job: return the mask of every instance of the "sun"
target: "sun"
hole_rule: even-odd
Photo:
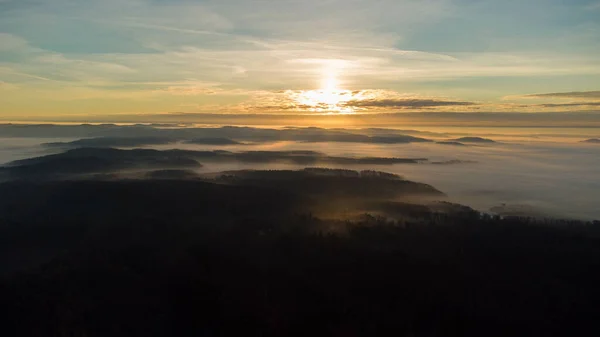
[[[337,77],[333,74],[328,74],[322,81],[322,83],[321,90],[333,92],[334,91],[339,91]]]
[[[328,72],[323,77],[321,81],[321,88],[314,90],[307,90],[303,91],[297,96],[296,100],[298,104],[313,111],[320,112],[351,112],[352,109],[345,104],[352,99],[352,93],[348,90],[340,89],[339,82],[335,73]]]

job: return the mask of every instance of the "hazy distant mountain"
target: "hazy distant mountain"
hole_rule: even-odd
[[[228,138],[195,138],[184,142],[189,144],[210,145],[239,145],[244,144]]]
[[[133,147],[149,145],[161,145],[173,143],[179,140],[175,138],[161,137],[99,137],[97,138],[82,139],[70,142],[63,142],[45,143],[44,146],[53,147],[126,147]]]
[[[436,144],[445,145],[462,146],[468,146],[465,144],[461,143],[457,141],[439,141],[441,142],[436,142]]]
[[[448,160],[446,161],[439,161],[431,162],[431,164],[438,165],[445,165],[464,164],[470,164],[477,163],[476,161],[462,160]]]
[[[108,148],[79,148],[57,154],[16,161],[4,166],[3,171],[13,177],[47,178],[81,174],[116,172],[124,170],[141,169],[176,168],[197,168],[202,166],[195,157],[183,155],[177,151],[160,151],[147,149],[123,150]]]
[[[462,137],[457,139],[451,140],[456,142],[473,143],[496,143],[494,140],[480,137]]]
[[[400,134],[405,135],[412,135],[427,136],[438,137],[447,136],[447,134],[445,133],[432,132],[428,131],[412,130],[403,129],[399,130],[395,129],[377,128],[368,128],[364,129],[360,129],[357,131],[370,135],[386,136],[389,135],[396,135]],[[349,130],[339,128],[334,130],[347,131]]]
[[[230,145],[232,141],[266,142],[283,141],[314,142],[346,142],[388,144],[400,144],[418,142],[429,142],[433,140],[401,134],[392,130],[388,132],[375,132],[367,130],[329,129],[312,127],[304,128],[268,129],[261,128],[228,126],[217,128],[211,128],[159,127],[151,125],[136,125],[122,126],[109,124],[101,125],[22,125],[0,124],[0,137],[68,138],[87,138],[67,144],[52,144],[52,146],[66,146],[81,147],[85,146],[106,147],[115,146],[132,147],[138,145],[151,145],[177,141],[191,141],[198,144],[216,145]],[[136,143],[135,138],[139,138],[141,140]],[[229,139],[226,144],[224,139]]]
[[[0,170],[12,177],[54,178],[58,176],[96,173],[101,173],[140,170],[165,169],[184,169],[201,167],[200,162],[222,162],[267,163],[286,163],[300,165],[332,164],[341,165],[373,165],[414,164],[427,162],[427,158],[361,157],[343,157],[329,156],[319,152],[309,151],[258,151],[232,152],[220,150],[212,151],[168,150],[162,151],[150,149],[140,149],[124,150],[109,148],[77,148],[61,153],[17,161],[10,163]]]
[[[600,144],[600,139],[594,138],[593,139],[589,139],[582,141],[582,143],[599,144]]]

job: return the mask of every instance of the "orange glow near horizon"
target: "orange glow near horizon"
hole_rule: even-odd
[[[295,98],[296,103],[303,108],[307,108],[312,111],[317,112],[332,112],[350,114],[354,113],[355,109],[347,105],[348,102],[352,100],[360,100],[361,98],[355,95],[349,90],[341,89],[338,79],[337,72],[328,69],[325,73],[321,81],[321,85],[319,89],[301,91]]]

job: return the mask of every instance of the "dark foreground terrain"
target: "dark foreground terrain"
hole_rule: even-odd
[[[204,179],[184,170],[159,171],[146,175],[147,179],[134,180],[12,181],[0,185],[0,332],[4,336],[597,336],[600,301],[600,224],[576,222],[491,217],[462,206],[439,202],[445,195],[431,186],[405,181],[401,177],[370,171],[308,169],[303,171],[255,171],[229,172]]]

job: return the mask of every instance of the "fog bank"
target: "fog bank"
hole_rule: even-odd
[[[480,136],[493,139],[497,143],[467,143],[463,146],[451,146],[434,142],[459,138],[453,134],[412,131],[414,136],[435,140],[431,142],[393,143],[372,143],[372,138],[366,138],[367,142],[318,142],[319,138],[332,133],[311,128],[310,132],[316,135],[315,141],[279,141],[274,137],[268,141],[224,145],[196,144],[184,141],[169,142],[159,145],[148,145],[135,147],[159,149],[182,149],[202,151],[225,150],[234,152],[255,151],[317,151],[330,156],[348,157],[427,158],[430,164],[408,164],[378,165],[375,169],[401,175],[407,179],[432,185],[447,194],[452,201],[470,206],[481,211],[493,210],[499,213],[585,219],[600,219],[600,206],[597,202],[600,198],[600,145],[591,143],[582,143],[576,135],[562,135],[556,134],[546,137],[524,134],[501,137],[502,129],[488,131],[484,134],[469,133],[474,137]],[[58,133],[49,138],[0,138],[0,165],[11,161],[60,152],[64,150],[59,147],[41,146],[45,143],[70,142],[81,138],[63,137]],[[246,169],[296,169],[315,165],[265,162],[207,162],[200,160],[202,167],[197,169],[201,173]],[[239,133],[262,138],[265,133],[251,128],[237,129],[226,129],[229,137]],[[317,165],[334,168],[372,169],[372,165],[358,165],[338,164],[329,162]],[[371,137],[389,134],[389,130],[362,130]],[[306,131],[287,133],[305,137]],[[433,161],[444,165],[430,165]],[[270,131],[266,134],[279,134]]]

